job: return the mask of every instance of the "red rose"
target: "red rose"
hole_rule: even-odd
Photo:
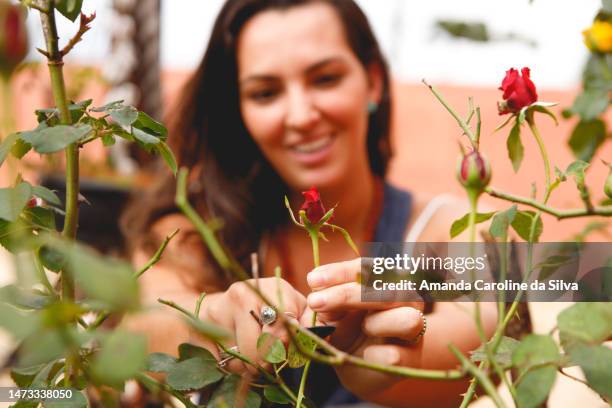
[[[9,1],[4,0],[0,0],[0,75],[8,76],[25,57],[28,51],[28,44],[24,10],[22,6],[13,4]]]
[[[305,201],[300,208],[300,210],[304,210],[309,221],[314,224],[318,223],[324,215],[325,215],[326,211],[321,201],[320,195],[318,191],[315,187],[310,187],[312,188],[307,191],[302,192]]]
[[[498,103],[499,114],[516,113],[520,111],[523,107],[528,106],[537,101],[538,97],[534,83],[530,79],[530,69],[526,67],[521,69],[521,74],[514,68],[509,69],[506,74],[499,89],[503,91],[503,97],[504,101]]]

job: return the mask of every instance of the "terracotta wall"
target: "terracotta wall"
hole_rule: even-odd
[[[424,85],[396,83],[393,89],[394,102],[393,139],[396,153],[390,172],[390,180],[403,187],[435,193],[449,192],[463,194],[454,177],[458,151],[457,143],[462,131]],[[492,162],[493,172],[492,186],[517,194],[528,195],[535,180],[541,192],[544,181],[543,167],[536,144],[526,127],[523,133],[523,142],[525,146],[525,156],[522,168],[515,174],[507,157],[505,142],[509,128],[492,135],[493,129],[504,119],[497,114],[496,103],[501,93],[496,88],[480,88],[452,86],[433,84],[459,112],[466,113],[468,96],[473,96],[476,105],[481,106],[483,122],[481,143],[482,149]],[[21,73],[12,84],[15,96],[13,107],[21,129],[27,129],[36,125],[32,111],[37,107],[51,105],[49,87],[43,67],[38,71]],[[564,169],[573,159],[566,144],[574,122],[562,119],[557,127],[550,118],[540,114],[538,123],[549,151],[552,165]],[[568,220],[560,222],[546,216],[544,240],[566,239],[586,225],[583,220]],[[164,72],[162,82],[166,112],[171,108],[188,73],[184,72]],[[557,189],[549,204],[562,208],[581,206],[573,182],[569,181]],[[596,203],[603,197],[602,186],[608,169],[596,160],[589,171],[587,180],[593,187],[593,196]],[[540,100],[559,102],[561,107],[570,105],[577,90],[563,91],[540,89]],[[104,85],[95,81],[83,87],[81,94],[95,99],[95,103],[102,103]],[[85,157],[94,162],[103,160],[103,150],[96,144],[87,147]],[[612,162],[612,143],[608,142],[600,156]],[[1,169],[0,178],[4,186],[9,178],[6,169]],[[487,204],[494,206],[508,207],[498,200],[488,199]],[[612,236],[596,235],[594,240],[611,240]],[[35,155],[29,154],[36,161]],[[562,108],[552,108],[558,111]]]

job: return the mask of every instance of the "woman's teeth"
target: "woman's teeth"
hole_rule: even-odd
[[[327,146],[331,141],[333,137],[329,136],[324,138],[318,139],[314,141],[293,146],[293,149],[301,153],[311,153],[321,149],[322,148]]]

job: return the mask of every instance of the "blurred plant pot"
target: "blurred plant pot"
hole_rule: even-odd
[[[80,178],[80,193],[88,202],[81,201],[79,207],[79,215],[77,239],[91,246],[104,253],[122,254],[124,250],[124,240],[119,227],[119,220],[121,213],[128,201],[131,191],[129,187],[118,185],[89,178]],[[61,200],[65,204],[65,177],[61,175],[44,175],[41,180],[41,185],[56,191]],[[63,225],[64,217],[60,215],[55,217],[58,226]]]

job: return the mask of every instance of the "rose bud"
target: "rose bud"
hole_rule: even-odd
[[[26,28],[26,11],[21,5],[13,4],[8,0],[0,0],[0,74],[5,77],[9,76],[28,53],[28,40]]]
[[[311,187],[309,190],[302,192],[305,201],[299,209],[305,211],[307,219],[313,224],[317,224],[326,213],[326,211],[321,201],[320,195],[318,191],[315,187]]]
[[[27,206],[27,208],[31,208],[43,206],[44,202],[41,198],[37,197],[33,197],[28,201]]]
[[[593,52],[608,53],[612,52],[612,23],[605,21],[597,20],[593,22],[591,27],[582,32],[585,45]]]
[[[478,191],[482,191],[489,183],[491,176],[491,171],[490,166],[486,158],[481,155],[478,151],[474,150],[466,155],[460,160],[457,173],[458,181],[467,189],[472,189]]]
[[[519,112],[522,108],[528,106],[537,101],[538,97],[534,83],[530,79],[530,69],[526,67],[521,69],[521,75],[516,69],[512,68],[507,71],[505,76],[499,89],[503,91],[503,101],[498,102],[498,110],[500,115]]]

